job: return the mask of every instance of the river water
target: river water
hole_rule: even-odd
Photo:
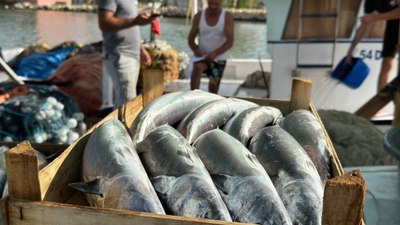
[[[50,11],[35,11],[23,10],[19,11],[5,10],[0,10],[0,47],[6,49],[20,47],[26,47],[34,43],[46,43],[51,47],[66,41],[75,41],[81,44],[87,44],[99,41],[101,40],[101,34],[97,24],[97,14],[93,13],[68,12]],[[235,41],[234,46],[231,50],[231,56],[234,58],[268,58],[267,49],[267,28],[265,22],[235,21]],[[157,39],[163,40],[179,51],[183,51],[190,55],[191,52],[187,44],[187,36],[190,28],[187,20],[183,18],[164,18],[161,18],[161,37],[157,37]],[[149,26],[141,28],[141,35],[143,40],[148,40],[150,36]]]

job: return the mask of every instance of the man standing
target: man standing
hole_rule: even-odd
[[[228,56],[228,50],[233,46],[234,28],[234,20],[233,15],[221,7],[221,0],[207,0],[208,6],[206,9],[199,12],[194,17],[191,30],[188,37],[188,42],[189,46],[193,52],[194,56],[200,58],[201,60],[194,62],[191,77],[191,90],[199,89],[202,72],[206,72],[210,80],[208,90],[213,93],[218,93],[219,86]],[[198,45],[195,40],[198,36]]]
[[[99,26],[102,32],[103,38],[103,60],[104,68],[111,78],[113,82],[115,95],[114,108],[118,107],[124,103],[134,98],[137,94],[136,89],[140,68],[140,61],[146,65],[151,64],[151,58],[149,54],[141,44],[141,42],[139,26],[150,24],[156,17],[146,13],[138,14],[137,0],[99,0],[98,5],[98,16]]]
[[[362,23],[356,34],[355,40],[350,47],[348,51],[347,62],[349,64],[351,64],[351,56],[355,48],[355,47],[362,38],[370,25],[374,22],[380,20],[386,20],[386,25],[384,37],[383,41],[382,56],[383,60],[382,61],[380,72],[378,80],[377,90],[378,92],[387,85],[388,81],[389,83],[390,73],[395,69],[396,63],[395,56],[397,51],[396,46],[399,40],[398,36],[399,32],[399,25],[400,9],[398,6],[398,0],[366,0],[364,4],[364,10],[365,14],[361,19]]]

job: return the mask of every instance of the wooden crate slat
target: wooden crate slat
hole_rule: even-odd
[[[5,155],[6,159],[6,163],[8,183],[9,195],[25,199],[34,200],[41,200],[41,193],[39,176],[38,159],[36,154],[28,141],[25,141],[9,151],[7,151]]]
[[[129,211],[109,209],[98,209],[91,207],[79,206],[42,201],[42,202],[15,200],[9,199],[10,221],[13,221],[12,225],[30,225],[34,224],[47,225],[69,225],[73,224],[86,225],[107,225],[111,224],[126,225],[131,225],[135,224],[140,225],[210,225],[238,225],[244,223],[236,223],[213,220],[174,216],[153,214],[149,213]]]
[[[147,105],[156,98],[164,93],[164,72],[161,70],[145,70],[143,73],[143,78],[144,76],[143,83],[143,94],[142,92],[143,100],[143,106]],[[153,79],[145,79],[151,77]]]
[[[292,112],[298,109],[304,109],[309,110],[310,102],[311,102],[311,98],[312,82],[309,80],[303,80],[298,78],[294,78],[293,80],[292,87],[290,103],[289,111]]]
[[[317,119],[323,129],[324,134],[326,142],[327,142],[328,150],[330,151],[331,155],[331,172],[333,177],[335,177],[340,176],[344,174],[344,171],[339,159],[339,158],[335,150],[332,142],[324,126],[322,121],[314,104],[312,103],[310,103],[310,110]]]
[[[325,187],[323,215],[323,223],[321,224],[328,225],[355,225],[363,223],[363,213],[364,203],[366,195],[366,185],[359,171],[353,171],[342,176],[338,177],[328,180],[328,181]],[[348,206],[343,208],[343,205]]]

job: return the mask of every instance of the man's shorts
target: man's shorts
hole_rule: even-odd
[[[212,84],[219,85],[221,79],[226,65],[226,60],[222,60],[224,61],[215,61],[209,64],[208,65],[208,69],[204,72],[208,75],[207,76]]]
[[[382,53],[382,57],[395,57],[396,53],[397,53],[397,49],[396,47],[399,41],[398,37],[399,33],[399,19],[394,19],[396,20],[388,20],[386,23],[386,27],[384,36]]]

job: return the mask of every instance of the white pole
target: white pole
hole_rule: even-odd
[[[191,15],[191,19],[192,21],[195,15],[198,11],[198,0],[191,0],[192,2],[192,10]]]

